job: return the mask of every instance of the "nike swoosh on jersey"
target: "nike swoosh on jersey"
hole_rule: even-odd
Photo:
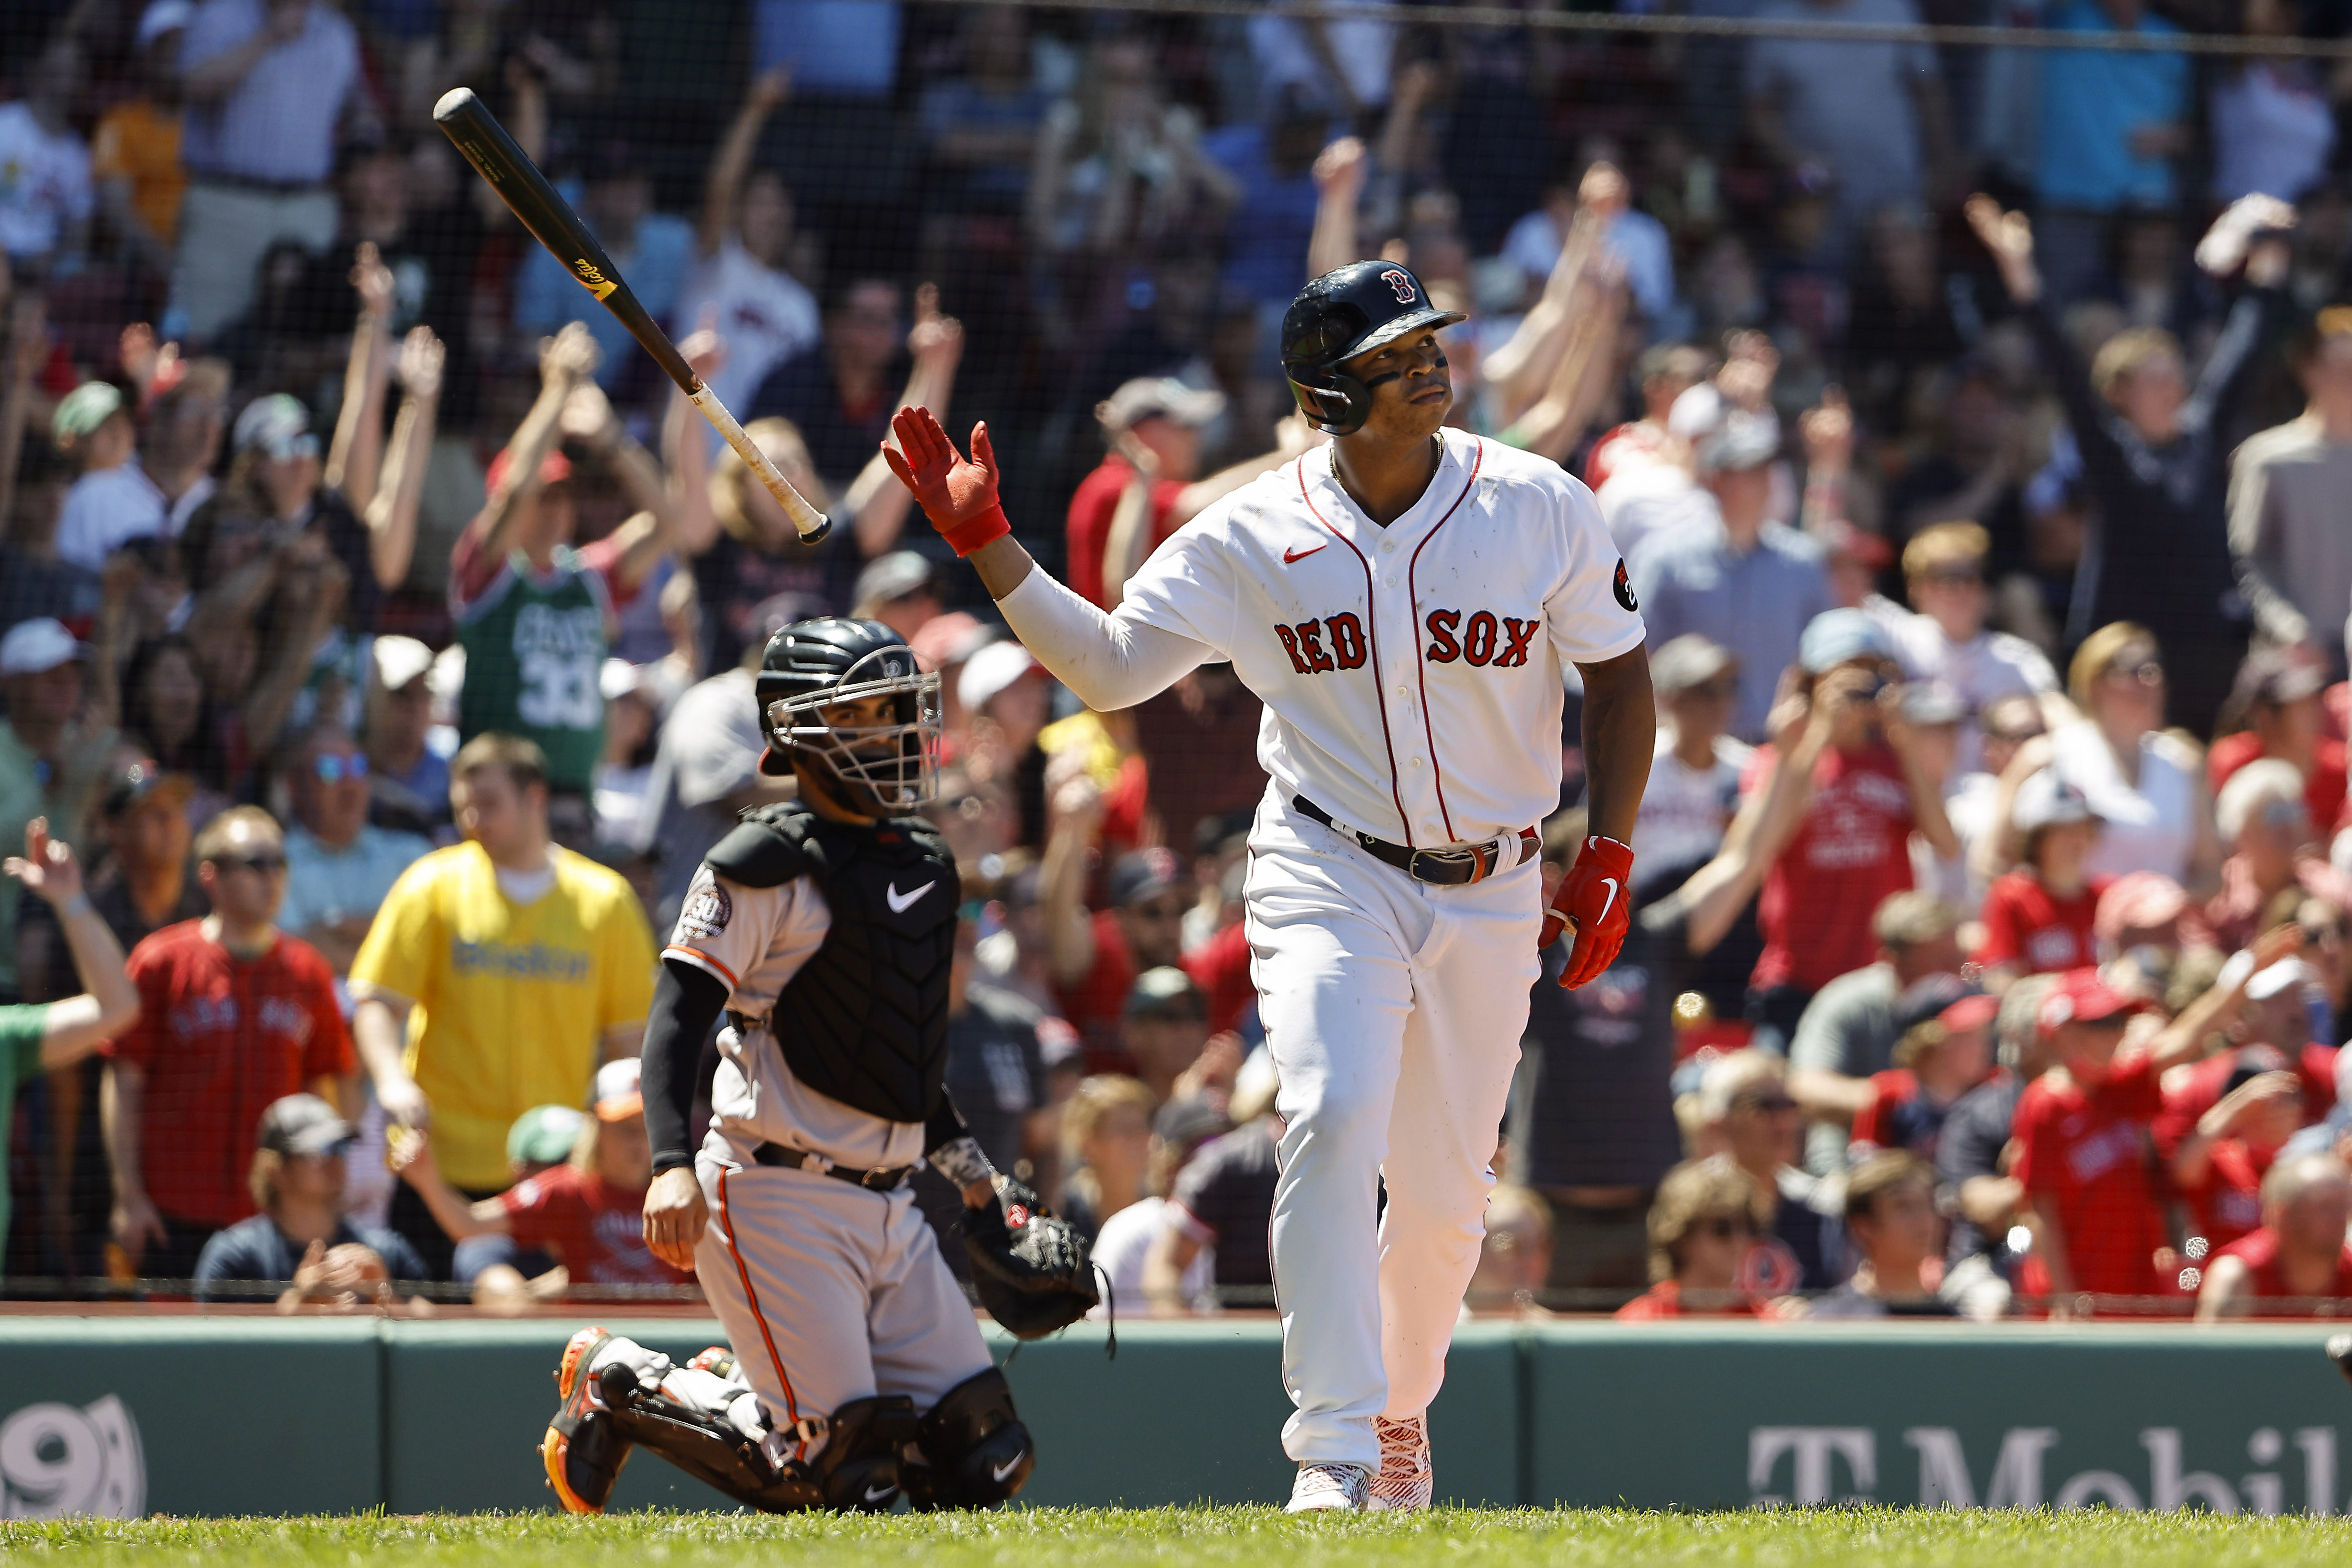
[[[1002,1467],[992,1467],[992,1476],[994,1482],[1001,1484],[1023,1460],[1026,1456],[1024,1452],[1005,1462]]]
[[[903,913],[938,884],[935,879],[902,895],[897,889],[894,883],[887,885],[886,899],[893,913]]]
[[[1305,550],[1286,550],[1283,558],[1286,564],[1290,564],[1328,548],[1328,544],[1319,544],[1310,549]]]

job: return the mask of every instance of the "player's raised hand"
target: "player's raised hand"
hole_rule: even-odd
[[[1577,989],[1601,974],[1616,959],[1630,927],[1630,893],[1633,852],[1627,845],[1600,835],[1589,836],[1546,910],[1538,948],[1549,946],[1566,929],[1573,929],[1574,945],[1559,982],[1562,988]]]
[[[682,1271],[692,1272],[695,1267],[695,1252],[709,1222],[708,1205],[692,1167],[679,1166],[657,1173],[649,1185],[643,1207],[643,1237],[649,1251],[658,1259]]]
[[[891,422],[898,447],[882,447],[887,462],[903,485],[912,493],[933,527],[961,558],[1011,532],[998,496],[998,468],[984,421],[974,426],[971,437],[971,458],[965,458],[927,407],[901,408]]]

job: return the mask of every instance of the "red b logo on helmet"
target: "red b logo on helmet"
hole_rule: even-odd
[[[1400,302],[1409,304],[1413,302],[1417,297],[1415,283],[1409,274],[1399,268],[1391,268],[1379,274],[1380,279],[1390,286]]]

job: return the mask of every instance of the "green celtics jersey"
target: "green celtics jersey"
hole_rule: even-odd
[[[607,653],[608,598],[604,580],[573,549],[558,548],[552,572],[541,577],[520,552],[513,553],[479,598],[458,611],[458,639],[467,656],[458,714],[461,741],[492,731],[527,736],[543,748],[549,765],[551,788],[586,793],[603,750],[604,715],[599,676]]]

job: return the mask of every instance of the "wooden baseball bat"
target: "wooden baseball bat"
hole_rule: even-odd
[[[605,252],[540,170],[470,89],[457,88],[440,98],[433,113],[436,123],[525,226],[630,332],[778,500],[804,543],[815,544],[828,534],[831,521],[806,500],[750,438],[726,405],[707,387],[632,292]]]

